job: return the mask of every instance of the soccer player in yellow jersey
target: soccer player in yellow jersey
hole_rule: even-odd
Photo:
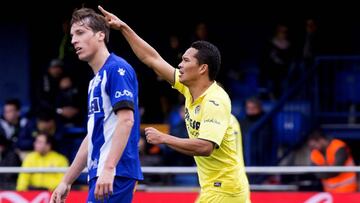
[[[114,15],[106,11],[99,6],[99,10],[103,13],[107,21],[112,28],[120,31],[128,42],[134,52],[141,61],[151,68],[161,77],[167,80],[171,85],[185,96],[185,120],[189,138],[180,138],[160,132],[154,128],[146,128],[145,132],[148,143],[159,144],[163,143],[176,150],[188,155],[194,156],[196,162],[201,190],[200,195],[196,202],[236,203],[249,202],[249,187],[244,167],[241,163],[243,158],[238,156],[236,150],[236,139],[230,124],[231,116],[231,103],[227,93],[216,83],[215,79],[220,67],[221,58],[218,49],[211,43],[204,41],[196,41],[191,46],[184,54],[177,70],[169,64],[159,55],[157,51],[135,33],[129,26]]]

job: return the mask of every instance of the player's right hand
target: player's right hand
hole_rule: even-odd
[[[50,203],[65,203],[66,197],[67,197],[69,192],[70,192],[71,186],[72,185],[68,185],[63,182],[61,182],[54,191],[51,196]]]
[[[124,25],[126,24],[118,18],[118,17],[102,8],[101,6],[98,6],[98,8],[104,16],[107,22],[110,26],[112,28],[117,30],[121,30],[119,29]]]

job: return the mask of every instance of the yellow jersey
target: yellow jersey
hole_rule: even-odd
[[[233,131],[236,141],[236,151],[240,159],[240,161],[241,167],[245,167],[243,155],[242,138],[241,130],[240,129],[240,125],[237,119],[234,115],[231,115],[230,124],[230,125],[233,129]]]
[[[215,82],[199,97],[194,102],[188,88],[179,82],[179,69],[175,70],[175,84],[172,86],[185,96],[185,120],[188,133],[190,139],[194,139],[199,138],[213,142],[216,146],[210,156],[195,156],[201,192],[213,191],[214,192],[233,196],[248,193],[249,187],[244,167],[241,164],[240,158],[237,154],[236,143],[236,139],[230,124],[231,116],[231,103],[228,94]]]
[[[61,181],[65,173],[20,173],[17,181],[17,185],[16,190],[21,191],[27,190],[32,187],[35,188],[45,188],[49,190],[54,190]],[[41,168],[52,167],[67,167],[69,164],[67,158],[61,154],[54,151],[50,151],[49,153],[43,156],[37,152],[32,152],[27,155],[22,163],[22,167],[37,167]]]

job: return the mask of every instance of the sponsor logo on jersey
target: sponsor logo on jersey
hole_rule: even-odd
[[[126,90],[120,91],[116,91],[115,94],[115,98],[119,98],[125,96],[133,98],[133,93],[131,91],[124,89]]]
[[[219,104],[213,100],[209,100],[209,102],[214,104],[215,106],[219,106]]]

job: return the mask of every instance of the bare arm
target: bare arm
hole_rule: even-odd
[[[134,116],[133,111],[128,109],[123,109],[125,110],[121,110],[117,111],[118,122],[112,139],[111,148],[108,156],[105,162],[105,169],[109,169],[113,170],[116,166],[127,144],[134,122]]]
[[[169,82],[172,86],[174,83],[174,76],[175,68],[173,67],[162,58],[157,51],[135,33],[127,24],[122,21],[115,15],[105,10],[100,6],[98,6],[99,9],[105,17],[112,29],[120,30],[123,35],[131,47],[133,51],[140,60],[149,67],[153,69],[156,73],[158,75]]]
[[[64,176],[61,182],[58,186],[54,191],[51,197],[50,202],[53,203],[57,203],[64,202],[70,190],[72,184],[81,173],[84,168],[85,168],[87,164],[88,146],[88,134],[84,139],[79,149],[73,162]]]
[[[86,136],[83,141],[78,151],[74,160],[65,175],[62,181],[68,185],[71,185],[79,176],[86,166],[87,165],[88,145],[88,136]]]
[[[187,155],[196,156],[210,156],[214,148],[214,144],[210,141],[201,139],[196,139],[180,138],[160,132],[154,128],[149,127],[151,128],[146,128],[145,131],[146,137],[148,142],[152,144],[162,144],[162,143],[167,145],[173,149]]]
[[[111,148],[105,162],[104,168],[96,183],[96,187],[94,192],[96,199],[103,199],[107,196],[113,194],[113,186],[114,174],[116,166],[121,157],[126,146],[134,123],[134,115],[132,110],[126,109],[121,109],[123,110],[118,110],[116,114],[118,119],[117,123],[111,142]]]

